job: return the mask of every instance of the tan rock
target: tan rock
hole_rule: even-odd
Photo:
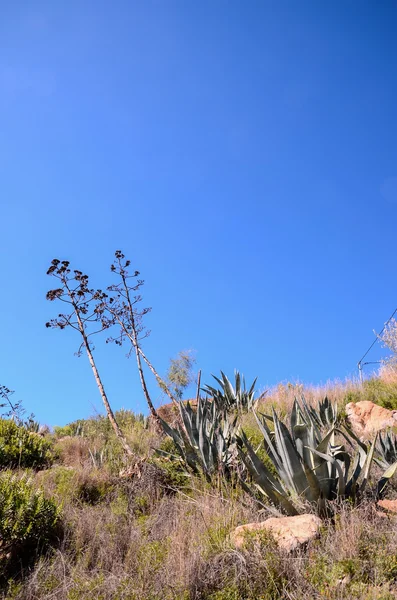
[[[377,431],[384,429],[388,427],[397,426],[397,411],[388,410],[370,401],[359,401],[361,402],[347,404],[345,408],[348,419],[353,430],[357,435],[364,438],[370,436]]]
[[[379,507],[389,512],[393,513],[397,513],[397,500],[390,500],[385,499],[377,501],[377,504]]]
[[[306,543],[317,535],[322,522],[317,516],[310,514],[301,515],[286,517],[276,517],[270,518],[263,522],[257,522],[244,525],[238,527],[231,533],[231,540],[234,546],[238,549],[243,548],[247,540],[247,536],[251,537],[260,532],[267,531],[271,533],[275,539],[279,547],[287,551],[291,551]]]

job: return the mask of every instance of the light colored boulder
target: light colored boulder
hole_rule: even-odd
[[[370,401],[359,401],[361,402],[347,404],[345,408],[348,419],[353,430],[358,436],[365,438],[369,437],[377,431],[390,427],[397,426],[397,411],[388,410]]]
[[[317,516],[310,514],[305,514],[301,515],[284,517],[272,517],[263,522],[257,522],[244,525],[238,527],[231,533],[231,540],[234,546],[238,549],[244,548],[248,538],[265,531],[270,532],[273,536],[280,548],[287,551],[291,551],[306,543],[317,535],[322,522]]]
[[[397,513],[397,500],[393,500],[383,499],[384,500],[379,500],[377,503],[378,507],[379,507],[385,510],[390,513]]]

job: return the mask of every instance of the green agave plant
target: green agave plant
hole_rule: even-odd
[[[235,383],[234,387],[225,374],[221,370],[221,379],[213,375],[211,376],[218,382],[220,389],[207,385],[202,388],[205,393],[212,397],[219,411],[228,412],[236,411],[241,412],[249,410],[254,406],[256,401],[255,396],[255,386],[257,379],[256,377],[249,389],[246,388],[245,377],[235,370]]]
[[[304,413],[308,421],[314,423],[319,429],[326,427],[328,429],[336,425],[338,417],[337,405],[331,403],[327,396],[317,404],[317,408],[309,405],[306,401],[304,396],[302,394],[302,405]]]
[[[164,420],[160,419],[164,431],[174,442],[178,457],[158,449],[158,454],[180,460],[187,472],[191,471],[196,474],[203,473],[209,481],[215,475],[221,475],[227,477],[231,474],[232,466],[237,454],[234,435],[236,426],[236,418],[229,420],[218,409],[217,404],[206,399],[199,398],[196,410],[193,409],[189,402],[185,405],[182,401],[179,405],[180,415],[184,425],[184,430],[182,427],[174,428],[167,424]]]
[[[295,402],[291,416],[291,432],[279,419],[274,411],[271,417],[255,415],[264,437],[265,448],[277,474],[273,475],[263,462],[261,461],[243,431],[237,438],[239,454],[261,495],[273,505],[288,515],[296,515],[304,508],[305,502],[315,506],[320,516],[330,516],[330,502],[340,499],[349,499],[355,503],[362,497],[368,480],[376,442],[368,446],[359,440],[347,426],[344,432],[333,427],[324,437],[320,437],[318,428],[307,422],[299,404]],[[378,494],[381,494],[387,482],[397,469],[397,462],[383,474],[378,484]],[[335,433],[342,436],[356,452],[353,461],[343,445],[335,444]],[[257,493],[242,481],[244,489],[257,497]],[[266,420],[272,420],[274,431],[270,430]]]
[[[377,440],[376,450],[378,455],[374,459],[380,467],[385,469],[390,467],[394,463],[397,461],[397,437],[392,431],[388,431],[383,433],[381,431],[379,434]]]

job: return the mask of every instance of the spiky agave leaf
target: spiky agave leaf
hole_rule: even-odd
[[[221,371],[221,378],[212,375],[218,384],[220,389],[214,388],[213,386],[207,385],[202,388],[205,393],[212,397],[219,410],[226,412],[236,411],[241,412],[251,409],[255,403],[255,387],[257,379],[254,380],[249,389],[246,388],[245,377],[235,370],[235,384],[234,387],[223,371]]]
[[[374,459],[377,464],[386,470],[390,466],[397,461],[397,437],[395,433],[390,430],[383,433],[379,431],[378,442],[376,448],[377,457]]]
[[[236,451],[234,439],[234,433],[236,426],[236,419],[231,420],[218,410],[215,403],[200,397],[195,411],[189,402],[179,404],[180,414],[185,428],[174,428],[160,419],[161,423],[166,434],[173,439],[177,451],[187,470],[191,469],[194,473],[202,472],[210,480],[213,475],[218,474],[230,475]]]
[[[303,499],[317,507],[318,512],[324,514],[326,501],[349,498],[355,502],[362,498],[368,479],[373,459],[376,440],[368,446],[359,440],[347,427],[345,431],[332,428],[322,439],[318,440],[315,426],[312,420],[308,418],[301,419],[298,404],[292,421],[293,431],[289,431],[273,411],[272,417],[254,415],[264,436],[264,442],[267,453],[275,468],[277,476],[273,476],[256,454],[243,433],[238,438],[240,456],[257,486],[273,505],[292,515],[291,503],[296,511]],[[343,445],[335,443],[335,433],[340,433],[357,452],[351,470],[351,457]],[[389,479],[397,470],[397,463],[383,474],[379,486],[380,494]],[[274,427],[274,435],[270,430],[266,420],[270,420]]]

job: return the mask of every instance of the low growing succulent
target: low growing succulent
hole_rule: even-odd
[[[226,413],[236,411],[241,412],[249,410],[254,406],[256,401],[255,396],[255,386],[257,379],[255,379],[251,386],[247,390],[244,376],[235,370],[235,383],[234,387],[225,374],[221,370],[221,379],[213,375],[213,378],[218,382],[220,389],[207,385],[203,387],[203,391],[211,397],[217,406],[218,410]]]
[[[173,428],[160,418],[161,423],[165,432],[173,441],[179,456],[177,457],[161,450],[156,450],[160,455],[180,460],[187,470],[197,474],[202,472],[209,481],[215,475],[229,477],[236,454],[236,446],[234,438],[236,419],[228,419],[218,408],[216,403],[206,399],[199,398],[196,409],[194,409],[189,402],[185,405],[182,401],[179,405],[180,414],[184,427]]]
[[[302,395],[302,405],[304,414],[309,422],[313,422],[318,428],[331,428],[337,424],[338,416],[337,405],[331,403],[327,396],[318,402],[317,407],[314,407],[308,404]]]
[[[312,422],[308,422],[299,405],[296,401],[291,416],[291,431],[279,419],[274,411],[271,417],[256,417],[264,438],[264,442],[267,453],[275,468],[277,475],[272,474],[269,469],[259,458],[243,431],[237,438],[239,454],[253,480],[260,495],[273,505],[289,515],[298,514],[308,502],[315,507],[321,516],[328,516],[331,510],[330,501],[348,499],[355,503],[363,496],[369,476],[375,448],[375,442],[368,446],[359,440],[347,426],[344,431],[332,427],[325,436],[321,436],[318,428]],[[381,494],[388,480],[397,469],[397,462],[383,474],[378,484],[378,494]],[[336,434],[342,437],[356,453],[353,462],[344,445],[335,443]],[[255,491],[242,481],[244,488],[257,497]],[[273,423],[274,431],[266,424],[269,420]]]
[[[383,433],[380,431],[377,440],[376,449],[378,456],[375,457],[375,460],[380,467],[385,469],[390,467],[394,463],[397,461],[397,438],[396,434],[391,431],[388,431]]]

